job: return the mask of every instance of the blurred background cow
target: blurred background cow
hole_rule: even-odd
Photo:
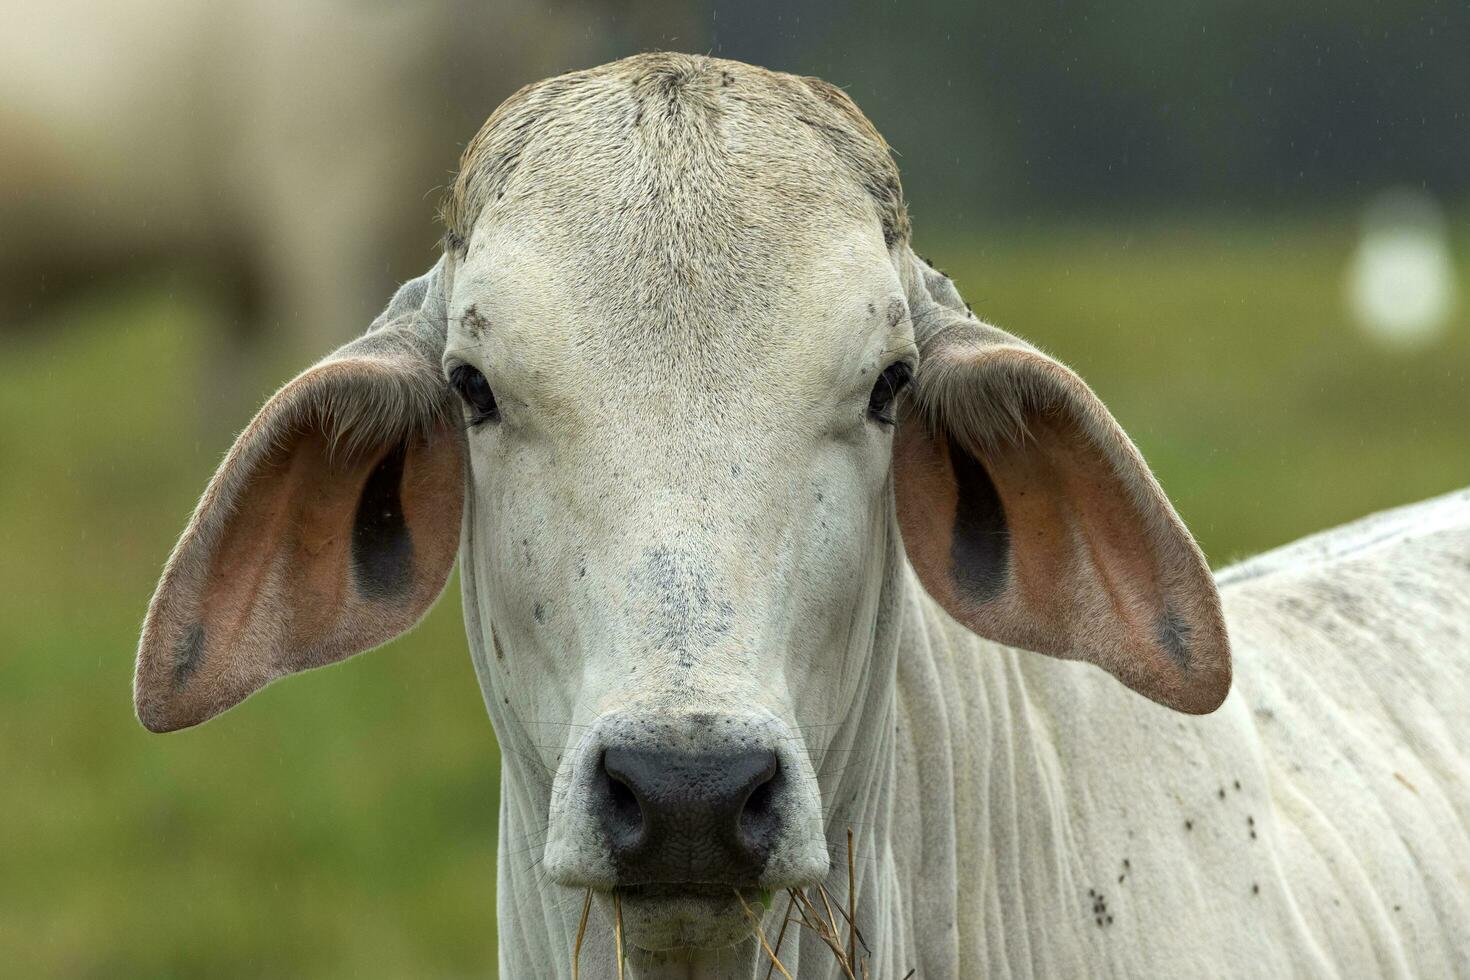
[[[979,313],[1062,357],[1089,379],[1135,438],[1216,565],[1361,514],[1470,484],[1470,58],[1470,6],[1425,0],[1207,0],[1169,4],[836,0],[436,0],[406,5],[373,0],[11,0],[0,31],[0,774],[0,946],[16,974],[60,976],[459,976],[493,960],[496,768],[464,648],[456,587],[415,634],[323,681],[308,676],[181,740],[147,743],[125,698],[139,616],[195,492],[260,399],[303,363],[364,328],[398,283],[428,267],[440,232],[433,213],[463,145],[502,98],[527,81],[654,47],[706,52],[821,76],[844,86],[897,149],[921,250],[951,273]],[[196,841],[202,827],[229,834],[231,847]],[[537,840],[505,859],[534,861]]]

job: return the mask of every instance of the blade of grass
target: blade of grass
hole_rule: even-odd
[[[624,980],[624,964],[623,931],[620,894],[614,890],[615,924],[615,948],[617,960],[617,974],[618,980]]]
[[[807,928],[825,943],[833,953],[835,958],[849,980],[857,980],[848,961],[839,939],[823,920],[820,913],[810,899],[793,889],[792,894],[799,897],[803,904],[801,925]],[[806,910],[810,909],[810,916]]]
[[[831,934],[834,939],[840,940],[840,932],[837,923],[836,917],[832,910],[832,905],[829,900],[829,896],[823,884],[818,883],[817,888],[831,928]]]
[[[735,894],[745,913],[754,925],[760,943],[771,961],[773,967],[779,969],[782,975],[787,980],[793,980],[791,975],[777,957],[775,952],[767,941],[760,921],[738,890],[734,889]]]
[[[768,969],[765,980],[771,980],[776,961],[776,956],[779,952],[791,920],[791,913],[795,904],[794,896],[789,901],[783,920],[782,926],[777,938],[772,957],[772,962]]]
[[[862,948],[865,954],[871,955],[871,949],[867,943],[865,938],[859,929],[853,926],[855,931],[858,943]],[[848,916],[848,912],[839,905],[836,911],[842,916],[844,921],[852,923]]]
[[[848,827],[847,834],[847,862],[849,891],[848,892],[848,924],[849,928],[848,945],[850,962],[857,962],[856,945],[855,906],[855,873],[854,850],[854,837],[852,829]]]
[[[825,927],[822,922],[821,914],[805,893],[792,888],[791,895],[798,903],[798,909],[801,914],[801,924],[807,928],[817,931],[823,931]]]
[[[588,888],[582,911],[574,948],[573,963],[573,980],[579,980],[580,974],[580,954],[585,936],[593,895],[592,889]]]

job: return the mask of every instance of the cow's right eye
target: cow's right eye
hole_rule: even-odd
[[[478,370],[468,365],[462,364],[452,368],[449,379],[452,386],[466,405],[470,414],[470,424],[476,426],[485,422],[498,420],[499,412],[494,394],[485,376]]]

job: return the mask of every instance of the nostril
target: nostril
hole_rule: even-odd
[[[774,776],[772,779],[760,785],[752,792],[745,805],[744,812],[749,815],[758,815],[767,811],[770,806],[773,793]]]
[[[779,780],[782,776],[778,761],[773,757],[770,761],[768,769],[757,777],[760,781],[752,789],[741,810],[738,818],[740,830],[747,843],[760,844],[774,830],[777,819],[775,803]]]
[[[613,844],[621,849],[635,846],[642,835],[644,827],[642,808],[635,793],[626,782],[607,768],[605,761],[603,769],[609,805],[608,812],[608,825],[614,839]]]

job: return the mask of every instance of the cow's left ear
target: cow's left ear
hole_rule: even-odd
[[[148,611],[139,646],[134,689],[137,716],[149,730],[168,731],[197,724],[228,708],[279,676],[333,662],[387,641],[412,626],[442,592],[457,551],[465,477],[464,435],[456,406],[440,371],[445,328],[437,270],[404,286],[370,332],[301,374],[272,397],[238,439],[213,477],[166,566]]]
[[[921,365],[905,398],[894,448],[896,510],[908,556],[925,588],[953,617],[973,631],[1008,645],[1103,667],[1132,689],[1166,706],[1189,713],[1211,712],[1223,702],[1231,683],[1229,645],[1213,577],[1200,551],[1131,441],[1086,384],[1073,372],[1029,345],[974,318],[947,279],[915,257],[906,256],[906,284]]]

